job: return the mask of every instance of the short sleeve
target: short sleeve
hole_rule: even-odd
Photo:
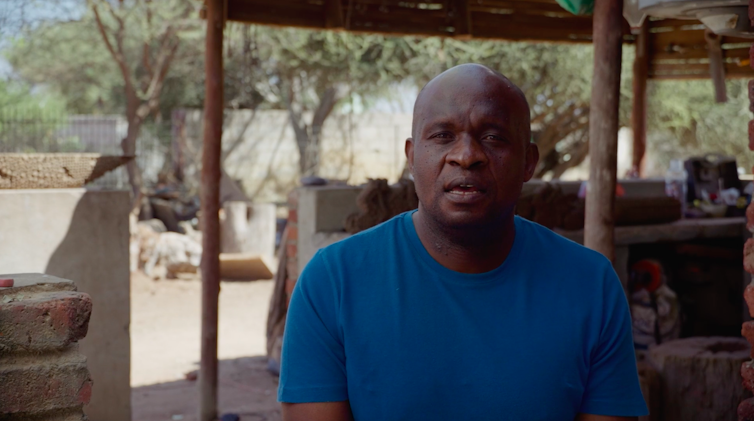
[[[598,339],[591,352],[587,385],[579,412],[596,415],[629,417],[647,415],[648,411],[640,387],[632,334],[630,313],[626,297],[619,280],[612,267],[608,266],[605,271],[602,317]]]
[[[293,291],[288,311],[282,348],[282,355],[278,401],[293,403],[318,402],[332,402],[348,400],[345,366],[345,356],[339,320],[339,294],[321,251],[314,256],[300,276]]]

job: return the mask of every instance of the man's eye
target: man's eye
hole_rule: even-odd
[[[431,138],[448,139],[452,138],[452,135],[450,133],[442,132],[443,133],[438,133],[431,136],[429,137]]]
[[[490,135],[485,135],[483,139],[488,140],[499,141],[503,141],[504,139],[500,136],[492,134],[488,134]]]

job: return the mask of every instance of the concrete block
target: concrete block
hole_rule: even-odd
[[[36,272],[74,280],[79,291],[91,296],[93,308],[87,336],[79,344],[81,353],[85,355],[95,385],[90,404],[85,407],[85,412],[91,421],[131,421],[130,392],[130,335],[129,228],[130,194],[125,191],[88,191],[84,189],[0,190],[0,268],[7,273],[21,273]]]

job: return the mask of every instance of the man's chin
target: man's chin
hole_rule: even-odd
[[[455,206],[449,207],[445,206],[440,215],[437,215],[439,220],[448,228],[453,229],[472,229],[489,227],[499,220],[502,214],[477,207],[460,207]]]

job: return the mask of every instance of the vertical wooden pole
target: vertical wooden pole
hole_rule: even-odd
[[[725,72],[723,53],[721,46],[721,37],[710,30],[706,28],[705,33],[705,38],[707,46],[710,66],[710,74],[713,84],[715,92],[715,101],[718,103],[723,103],[727,102],[727,98]]]
[[[623,19],[622,14],[623,0],[600,0],[595,2],[593,22],[594,67],[590,111],[590,175],[586,203],[585,228],[585,245],[603,254],[613,262],[615,253],[614,238],[614,216],[617,158],[618,113],[620,84]]]
[[[643,175],[643,164],[646,148],[646,115],[647,98],[646,93],[649,64],[648,19],[645,19],[637,36],[635,45],[636,51],[635,59],[633,69],[633,93],[632,116],[633,146],[632,168],[631,173],[639,178]]]
[[[203,249],[201,265],[202,283],[202,309],[201,354],[199,381],[199,421],[211,421],[217,418],[218,363],[217,359],[218,337],[219,265],[219,229],[219,197],[221,173],[221,146],[223,111],[223,35],[225,15],[224,0],[206,0],[207,19],[206,26],[204,126],[203,139],[201,201],[201,218],[203,238]]]

